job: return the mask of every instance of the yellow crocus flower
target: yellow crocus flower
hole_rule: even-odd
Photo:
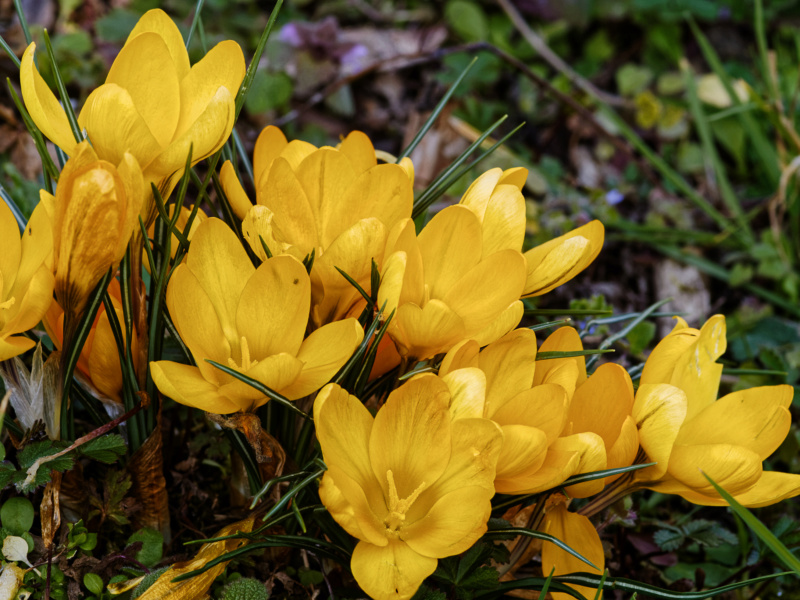
[[[436,569],[438,559],[465,552],[487,529],[496,463],[502,438],[499,428],[489,420],[468,418],[452,421],[448,413],[450,394],[445,383],[434,376],[410,381],[393,392],[374,418],[359,400],[334,384],[322,388],[315,401],[314,414],[317,436],[328,468],[320,485],[320,498],[336,521],[359,541],[352,555],[351,568],[356,581],[367,594],[377,600],[410,598],[425,578]]]
[[[566,505],[561,502],[548,510],[543,523],[543,531],[555,537],[596,565],[596,569],[550,542],[543,542],[541,557],[543,574],[548,575],[552,571],[555,576],[578,572],[586,572],[601,575],[605,568],[605,556],[599,535],[595,527],[588,518],[580,514],[568,511]],[[596,589],[583,586],[571,585],[570,587],[587,598],[595,598]],[[574,596],[561,592],[551,592],[554,600],[572,600]]]
[[[77,315],[82,311],[94,287],[110,268],[121,262],[134,229],[139,230],[138,217],[145,193],[142,174],[136,159],[125,152],[118,166],[99,158],[90,144],[85,141],[75,147],[75,156],[68,160],[61,174],[55,197],[44,191],[40,192],[42,204],[53,207],[53,248],[55,275],[55,296],[67,315]]]
[[[212,218],[200,224],[195,232],[186,261],[175,269],[168,286],[166,302],[177,330],[193,355],[197,367],[162,360],[150,363],[152,377],[161,392],[178,402],[210,412],[221,414],[253,410],[267,402],[267,398],[253,388],[209,364],[205,359],[210,359],[243,373],[290,399],[301,398],[321,388],[348,359],[363,338],[363,330],[355,319],[346,319],[320,328],[304,339],[308,320],[310,297],[310,280],[303,264],[291,256],[280,256],[267,260],[256,270],[233,232],[220,219]]]
[[[0,361],[7,360],[34,347],[36,342],[20,334],[37,325],[51,304],[54,282],[52,271],[52,223],[44,205],[36,207],[21,237],[17,223],[10,209],[4,202],[0,202],[0,237],[3,241],[3,247],[0,253]]]
[[[484,173],[472,183],[461,199],[459,204],[470,209],[480,220],[483,225],[482,247],[484,256],[505,248],[520,250],[524,241],[526,221],[524,198],[521,191],[527,178],[527,169],[518,167],[505,170],[494,168]],[[604,237],[604,229],[601,223],[595,220],[563,235],[531,249],[524,253],[527,269],[523,297],[530,297],[542,295],[569,281],[593,262],[602,248]]]
[[[142,16],[114,61],[104,83],[89,95],[78,118],[80,127],[85,129],[99,157],[115,164],[121,163],[126,152],[132,154],[143,170],[148,190],[151,182],[156,183],[166,198],[179,178],[191,147],[194,164],[220,149],[230,134],[235,118],[235,97],[245,74],[244,58],[240,47],[233,41],[220,42],[192,67],[182,37],[171,18],[159,9],[153,9]],[[39,73],[34,63],[35,44],[31,43],[21,58],[20,80],[24,103],[32,118],[43,134],[72,157],[77,151],[77,146],[64,110]],[[150,200],[143,208],[143,217],[147,224],[155,214],[154,205]]]
[[[278,128],[271,126],[263,130],[256,143],[253,163],[257,202],[255,207],[248,198],[229,160],[221,169],[220,180],[235,213],[242,221],[243,236],[262,261],[267,256],[262,243],[262,239],[272,255],[289,254],[301,260],[313,251],[315,255],[311,276],[312,288],[311,318],[315,327],[343,318],[362,296],[337,270],[337,266],[369,292],[372,260],[382,265],[387,232],[400,220],[411,216],[413,197],[413,169],[408,160],[401,164],[377,164],[376,153],[368,136],[358,131],[351,132],[337,148],[327,147],[318,148],[300,140],[288,141]]]
[[[663,457],[663,469],[653,472],[654,467],[635,472],[638,485],[666,493],[678,494],[693,503],[703,505],[726,505],[703,475],[704,472],[745,506],[755,507],[768,505],[800,494],[800,475],[764,471],[762,464],[780,445],[789,433],[791,422],[790,407],[793,395],[793,388],[787,385],[767,386],[733,392],[717,400],[717,394],[722,367],[716,361],[726,349],[725,318],[717,314],[708,320],[700,330],[689,328],[681,318],[672,332],[658,344],[646,363],[637,397],[647,389],[653,395],[678,397],[685,405],[685,419],[667,436],[668,448],[660,451]],[[654,452],[643,444],[651,460]]]

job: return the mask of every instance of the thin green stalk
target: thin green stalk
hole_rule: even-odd
[[[13,51],[1,35],[0,38],[0,46],[14,63],[18,70],[21,66],[20,60]]]
[[[14,0],[15,10],[25,37],[26,43],[28,46],[32,42],[32,38],[27,21],[20,0]]]
[[[198,23],[203,5],[205,0],[197,0],[193,19],[185,44],[186,49],[188,50],[194,33]]]
[[[247,69],[246,73],[236,97],[235,102],[235,122],[238,118],[257,71],[262,55],[284,0],[277,0],[257,46],[256,50]]]
[[[84,139],[82,133],[72,106],[71,100],[67,91],[59,70],[48,32],[44,30],[44,39],[46,48],[56,80],[56,84],[62,104],[75,139],[79,144]]]

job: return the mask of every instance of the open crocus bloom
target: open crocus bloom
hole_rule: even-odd
[[[509,494],[533,493],[557,486],[572,475],[604,467],[604,454],[601,441],[596,434],[582,434],[566,439],[561,437],[567,421],[569,402],[567,391],[561,384],[552,382],[546,374],[538,384],[534,384],[535,371],[549,361],[535,362],[537,347],[535,334],[527,329],[516,329],[479,351],[478,343],[471,340],[459,344],[446,354],[438,374],[451,391],[450,411],[453,419],[482,417],[492,420],[500,426],[504,434],[502,451],[498,459],[495,487],[498,492]],[[572,369],[572,390],[578,369]],[[551,370],[549,377],[561,374]]]
[[[524,199],[521,192],[527,177],[527,169],[519,167],[506,170],[495,168],[484,173],[472,183],[460,201],[460,205],[467,207],[478,217],[483,225],[483,238],[482,242],[484,257],[502,248],[521,250],[524,238],[526,221]],[[542,295],[569,281],[594,261],[602,248],[604,237],[604,227],[596,220],[525,252],[526,268],[526,280],[522,296],[529,297]]]
[[[166,361],[151,362],[152,377],[161,392],[180,403],[218,414],[252,410],[266,403],[267,398],[255,389],[218,369],[205,359],[210,359],[245,374],[290,399],[298,399],[320,389],[344,364],[363,338],[363,330],[355,319],[346,319],[320,328],[304,339],[308,318],[310,299],[310,281],[304,266],[292,256],[280,256],[267,260],[256,270],[233,232],[220,219],[212,218],[202,223],[195,232],[186,261],[175,269],[168,286],[166,302],[177,329],[195,359],[197,367]]]
[[[388,330],[401,356],[421,360],[448,350],[461,341],[473,338],[481,347],[514,329],[522,316],[523,306],[519,299],[525,283],[525,261],[518,249],[502,248],[488,255],[483,254],[483,239],[487,236],[479,219],[469,208],[457,205],[448,207],[435,215],[417,237],[412,219],[403,219],[389,233],[378,301],[379,306],[386,304],[386,314],[396,311]]]
[[[387,231],[400,220],[411,216],[413,197],[413,171],[408,160],[404,166],[393,164],[377,164],[375,151],[368,137],[357,131],[347,135],[338,148],[326,147],[319,148],[299,140],[288,141],[278,128],[270,126],[263,130],[256,143],[253,160],[257,202],[254,207],[243,190],[230,162],[224,163],[220,176],[223,187],[236,214],[242,221],[243,235],[257,256],[266,260],[265,244],[272,255],[289,254],[301,260],[313,252],[311,318],[315,327],[341,319],[362,296],[337,270],[337,266],[369,292],[373,259],[381,268]]]
[[[99,157],[117,165],[127,151],[134,156],[143,170],[147,183],[154,182],[166,197],[174,186],[192,148],[192,163],[196,162],[218,151],[230,135],[235,117],[235,97],[246,71],[241,48],[234,41],[223,41],[210,50],[203,59],[192,67],[181,35],[176,25],[162,10],[154,9],[144,14],[132,31],[108,73],[105,83],[91,93],[79,115],[78,123],[86,132]],[[43,134],[70,155],[74,155],[76,143],[64,110],[37,70],[34,61],[35,44],[31,43],[21,58],[20,80],[24,102],[32,118]],[[146,225],[155,213],[153,203],[147,202],[142,212]]]
[[[745,506],[764,506],[800,494],[800,475],[763,471],[762,462],[777,449],[789,433],[791,418],[789,410],[793,395],[793,387],[786,385],[758,387],[731,393],[718,400],[717,395],[722,366],[715,362],[726,349],[725,323],[724,316],[716,315],[707,321],[700,330],[689,328],[681,318],[671,333],[657,345],[645,365],[637,398],[643,389],[661,389],[663,395],[670,394],[682,397],[686,407],[684,419],[671,437],[672,443],[662,472],[658,478],[648,468],[636,474],[643,486],[665,493],[679,494],[692,503],[704,505],[726,505],[705,477],[704,472]]]
[[[0,202],[0,237],[3,241],[3,248],[0,254],[0,361],[7,360],[32,348],[36,342],[24,336],[17,335],[35,327],[47,310],[52,300],[54,281],[52,270],[52,222],[44,206],[40,205],[36,207],[21,238],[16,220],[5,202]]]
[[[410,381],[393,392],[374,418],[359,400],[334,384],[322,388],[315,401],[314,416],[317,434],[328,469],[322,479],[319,496],[336,521],[359,541],[352,555],[351,567],[354,577],[363,590],[376,600],[410,598],[425,578],[436,569],[438,559],[464,552],[484,533],[491,509],[490,500],[494,493],[493,481],[502,435],[498,427],[489,420],[468,418],[452,421],[448,413],[449,394],[447,386],[435,376]]]

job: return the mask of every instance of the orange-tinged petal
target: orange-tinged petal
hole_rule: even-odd
[[[604,229],[600,221],[593,221],[568,233],[536,247],[524,253],[528,266],[528,274],[524,294],[528,296],[537,296],[548,292],[571,279],[593,262],[602,248],[604,237]]]
[[[463,368],[451,372],[441,377],[449,389],[451,397],[449,409],[452,420],[464,418],[483,418],[486,390],[486,378],[483,372],[477,368]]]
[[[622,366],[610,363],[600,365],[584,384],[577,388],[570,404],[568,420],[572,425],[572,434],[590,431],[599,434],[603,439],[607,450],[613,446],[619,436],[623,423],[630,414],[634,403],[633,386],[629,375]]]
[[[96,323],[94,337],[88,361],[89,365],[89,373],[93,386],[108,398],[121,403],[122,399],[123,380],[119,354],[116,343],[107,314],[103,311]],[[124,323],[124,315],[122,309],[115,309],[119,323]],[[132,340],[132,354],[136,357],[136,336]],[[125,339],[124,328],[122,334]]]
[[[73,154],[77,145],[64,109],[39,73],[34,62],[36,43],[31,43],[24,52],[20,62],[20,85],[25,106],[34,122],[44,135],[69,155]]]
[[[336,203],[341,212],[337,219],[343,223],[352,222],[357,219],[372,217],[377,218],[389,229],[401,220],[410,217],[413,203],[413,189],[406,173],[400,166],[393,164],[381,164],[359,174],[349,189],[344,199]],[[336,234],[337,220],[332,218],[328,224],[327,238]]]
[[[773,453],[788,435],[791,424],[791,415],[788,409],[792,402],[793,388],[787,385],[767,386],[738,391],[729,394],[704,409],[682,427],[675,444],[691,444],[700,441],[706,444],[730,443],[742,446],[758,454],[763,461]]]
[[[36,343],[32,340],[23,336],[14,336],[12,337],[0,337],[0,361],[4,361],[19,355],[33,348]]]
[[[302,344],[307,323],[310,303],[310,281],[304,265],[291,256],[276,256],[263,262],[249,278],[239,297],[235,320],[237,331],[246,337],[251,355],[255,360],[283,352],[296,356]]]
[[[398,350],[402,356],[407,355],[422,360],[444,351],[458,341],[466,337],[463,320],[451,309],[444,303],[438,300],[431,300],[421,309],[414,304],[404,304],[399,307],[389,328],[389,334],[398,346]]]
[[[238,219],[243,220],[253,205],[243,188],[230,161],[225,161],[220,171],[220,181],[226,197],[234,213]]]
[[[502,426],[518,424],[536,428],[545,434],[548,443],[552,443],[562,432],[566,421],[568,401],[565,389],[556,384],[542,384],[521,392],[505,403],[494,412],[487,416]]]
[[[172,19],[162,9],[151,9],[141,16],[126,40],[126,45],[134,40],[138,35],[151,32],[160,36],[168,48],[179,80],[186,76],[191,68],[188,55],[182,35]]]
[[[535,473],[542,465],[546,457],[548,441],[544,432],[539,429],[522,424],[508,424],[501,427],[503,434],[503,444],[501,453],[498,459],[496,481],[510,480]]]
[[[437,378],[429,377],[407,382],[392,393],[375,418],[369,442],[370,460],[375,476],[383,488],[385,497],[389,498],[388,472],[392,471],[399,498],[409,498],[423,483],[428,487],[434,484],[443,473],[450,460],[451,446],[451,426],[448,411],[449,394],[446,384]]]
[[[643,384],[637,391],[632,414],[639,430],[639,441],[650,462],[656,462],[656,465],[636,472],[635,479],[643,481],[656,481],[667,472],[676,438],[685,420],[687,407],[686,394],[678,388],[667,384]]]
[[[223,221],[212,217],[200,225],[194,235],[186,264],[192,272],[207,295],[215,310],[225,338],[235,346],[239,340],[239,334],[236,324],[236,313],[240,296],[255,269],[238,239]]]
[[[80,127],[85,128],[93,146],[99,155],[113,164],[118,164],[122,159],[125,152],[132,153],[143,170],[157,157],[162,148],[137,110],[129,92],[116,84],[105,84],[93,91],[88,97],[78,119]]]
[[[562,503],[550,509],[545,518],[544,531],[560,540],[590,561],[598,568],[594,568],[550,542],[544,542],[542,549],[542,571],[547,576],[552,572],[557,576],[576,572],[603,573],[605,565],[605,559],[601,541],[595,527],[587,517],[568,511]],[[596,596],[596,589],[583,586],[570,585],[574,589],[588,599]],[[571,600],[572,596],[566,593],[552,592],[554,600]]]
[[[216,386],[205,379],[197,368],[168,361],[150,362],[150,371],[154,382],[162,394],[182,404],[217,414],[229,414],[240,410],[239,406],[221,394]]]
[[[479,366],[479,356],[480,346],[473,340],[465,340],[460,342],[450,349],[442,360],[438,374],[443,377],[452,371],[459,369]],[[483,369],[485,373],[487,369]]]
[[[256,141],[253,153],[253,167],[254,179],[257,184],[262,181],[262,177],[266,180],[273,161],[288,144],[285,136],[280,129],[271,125],[263,129]],[[256,189],[260,189],[260,185],[257,185]]]
[[[180,80],[180,115],[174,137],[178,137],[187,132],[206,110],[217,94],[221,86],[228,91],[230,98],[234,98],[244,77],[246,68],[241,48],[235,41],[225,40],[215,46],[197,63],[193,65],[189,73]],[[194,150],[198,150],[197,142]]]
[[[431,298],[442,299],[458,281],[480,262],[482,233],[480,223],[476,216],[466,207],[456,205],[448,207],[436,214],[420,233],[417,239],[423,262],[425,283],[429,286]],[[513,272],[512,283],[516,284],[516,273]]]
[[[502,250],[483,260],[453,283],[441,299],[464,321],[465,328],[470,332],[479,331],[488,326],[518,298],[524,284],[524,259],[519,252],[512,250]]]
[[[106,84],[116,84],[128,92],[137,111],[160,146],[165,147],[173,139],[181,111],[180,84],[173,59],[164,39],[156,32],[143,32],[127,42],[117,56],[107,75]]]
[[[338,148],[351,162],[356,173],[361,173],[368,170],[377,165],[377,161],[373,144],[367,135],[360,131],[352,131],[341,143]]]
[[[628,416],[623,423],[618,437],[611,447],[607,449],[607,468],[611,469],[624,467],[632,465],[635,459],[639,449],[639,437],[638,430],[633,416]],[[620,476],[613,476],[605,479],[606,486]]]
[[[412,597],[424,580],[435,571],[438,561],[433,558],[424,557],[413,550],[402,541],[390,541],[384,548],[362,541],[356,547],[351,558],[351,570],[359,586],[374,600],[406,600]]]
[[[317,390],[329,381],[351,356],[363,339],[364,333],[362,328],[356,319],[350,318],[325,325],[312,332],[303,342],[297,355],[298,359],[304,363],[302,372],[294,383],[283,391],[284,395],[291,399],[301,398]]]
[[[576,439],[580,452],[580,460],[575,474],[589,473],[607,469],[608,463],[605,445],[601,437],[592,433],[580,433],[567,437]],[[565,491],[569,496],[577,498],[584,498],[601,492],[605,484],[603,479],[599,479],[566,487]]]
[[[297,247],[303,252],[308,253],[318,245],[315,217],[302,186],[287,160],[281,156],[273,161],[265,188],[269,192],[260,194],[258,198],[258,203],[268,207],[274,214],[273,225],[276,239],[289,243]]]
[[[714,489],[705,477],[704,473],[731,494],[741,494],[757,483],[762,474],[761,458],[755,453],[741,446],[729,444],[696,444],[694,445],[675,445],[670,457],[669,474],[677,480],[692,489],[703,494],[715,494]]]

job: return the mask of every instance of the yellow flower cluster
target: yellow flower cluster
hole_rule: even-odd
[[[383,163],[365,134],[353,131],[334,148],[287,140],[277,128],[267,127],[258,138],[253,156],[255,204],[248,197],[230,162],[220,168],[220,185],[236,219],[235,230],[218,218],[197,218],[187,235],[188,253],[176,260],[174,235],[166,300],[169,316],[194,364],[155,359],[147,365],[153,382],[166,398],[215,414],[251,413],[268,401],[264,387],[293,401],[308,398],[326,470],[320,484],[320,498],[336,522],[358,541],[351,562],[353,576],[366,593],[377,600],[410,598],[443,558],[464,552],[486,532],[493,494],[530,495],[559,488],[573,476],[651,462],[654,466],[566,486],[569,498],[596,497],[576,513],[561,502],[547,508],[542,527],[603,569],[603,549],[588,516],[634,490],[646,488],[678,495],[703,506],[725,504],[703,475],[707,474],[748,507],[769,504],[800,493],[800,476],[763,471],[762,464],[789,433],[792,387],[780,386],[739,391],[717,400],[721,366],[715,362],[726,349],[724,318],[716,315],[697,331],[682,321],[651,353],[637,389],[622,366],[606,363],[588,375],[579,333],[569,327],[556,330],[539,346],[533,332],[520,326],[524,298],[545,294],[576,276],[596,258],[603,244],[604,228],[596,220],[524,253],[526,169],[490,169],[475,180],[458,203],[440,210],[419,231],[412,217],[414,169],[408,158],[396,164]],[[21,85],[28,112],[44,134],[69,155],[54,196],[45,192],[21,237],[10,209],[0,203],[0,361],[30,350],[35,342],[21,335],[42,321],[56,346],[69,345],[71,329],[99,281],[119,264],[141,223],[150,225],[156,213],[149,187],[154,182],[167,199],[193,147],[192,164],[218,151],[229,137],[234,121],[234,99],[245,73],[239,45],[223,41],[192,67],[178,29],[161,10],[148,11],[134,29],[102,85],[89,96],[77,120],[89,139],[76,143],[64,111],[35,68],[33,43],[22,58]],[[359,318],[368,302],[352,282],[373,296],[384,320],[390,318],[372,378],[398,367],[405,376],[422,360],[432,369],[395,384],[387,397],[358,398],[331,381],[366,340]],[[110,316],[100,310],[77,367],[100,397],[119,405],[123,383]],[[547,542],[542,549],[543,572],[587,571],[585,563]],[[113,279],[107,292],[118,321],[124,320],[119,282]],[[568,353],[560,358],[536,361],[541,352]],[[375,268],[381,279],[372,290]]]

